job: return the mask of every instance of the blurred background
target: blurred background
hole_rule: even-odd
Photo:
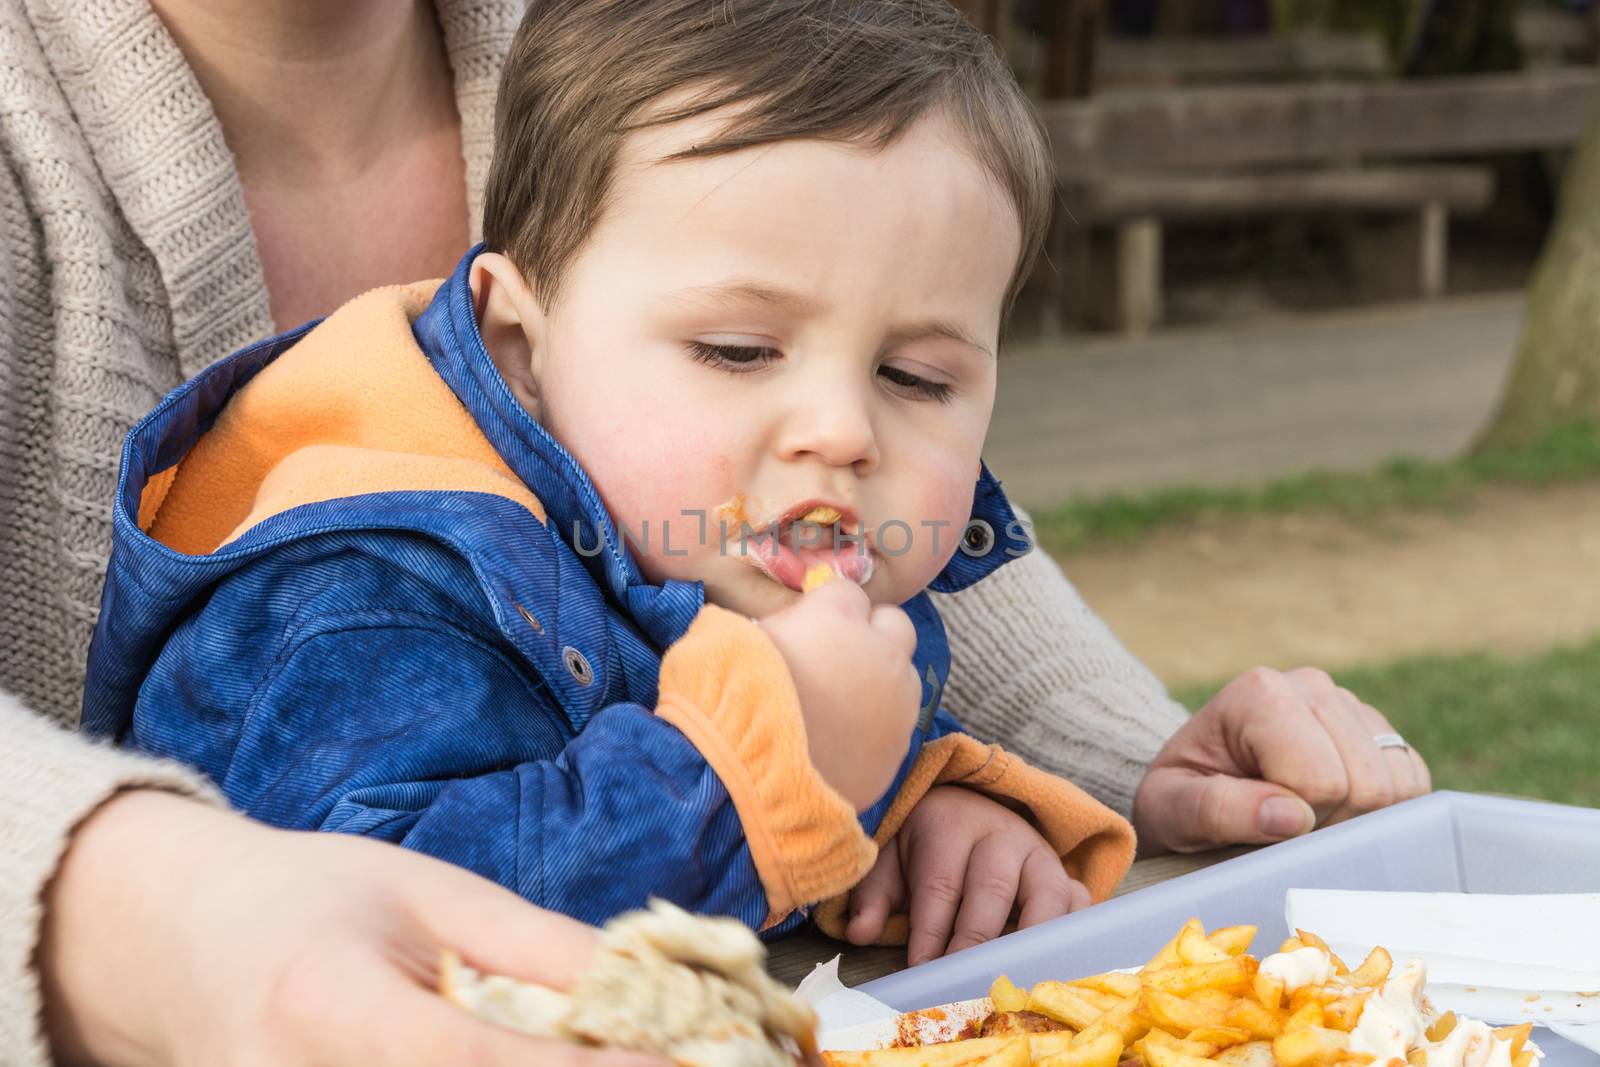
[[[1040,106],[1055,146],[1059,200],[1047,254],[1019,301],[1007,335],[987,459],[1014,498],[1034,514],[1040,541],[1117,632],[1192,707],[1245,667],[1319,665],[1375,705],[1431,760],[1437,785],[1600,805],[1600,131],[1594,92],[1600,17],[1589,2],[1531,0],[958,0],[971,19],[992,35]]]

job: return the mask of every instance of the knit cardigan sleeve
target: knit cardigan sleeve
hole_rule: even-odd
[[[1121,815],[1130,816],[1135,793],[1146,768],[1162,744],[1188,718],[1185,710],[1170,698],[1161,682],[1117,640],[1105,623],[1095,615],[1046,552],[1036,549],[962,592],[935,597],[951,641],[952,661],[944,702],[975,736],[999,742],[1035,766],[1067,778]]]
[[[175,765],[133,756],[67,731],[22,707],[14,698],[0,692],[0,1063],[21,1067],[45,1067],[51,1062],[42,1027],[42,998],[35,958],[44,916],[44,894],[68,846],[73,830],[103,803],[126,788],[159,788],[216,802],[216,795],[199,777]]]

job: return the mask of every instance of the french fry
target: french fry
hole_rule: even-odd
[[[1198,918],[1191,918],[1163,948],[1145,964],[1144,971],[1156,970],[1176,965],[1182,962],[1177,950],[1178,943],[1186,932],[1193,930],[1203,935],[1204,929]]]
[[[1260,973],[1259,969],[1253,980],[1253,991],[1257,1000],[1263,1007],[1276,1010],[1281,1005],[1284,992],[1284,984],[1282,980],[1271,975]]]
[[[1285,1017],[1279,1009],[1268,1009],[1255,1000],[1239,999],[1226,1011],[1223,1021],[1225,1025],[1248,1031],[1254,1039],[1269,1041],[1282,1033]]]
[[[1495,1028],[1493,1032],[1497,1040],[1506,1040],[1510,1042],[1510,1054],[1513,1059],[1521,1053],[1531,1034],[1532,1025],[1531,1021],[1520,1024]]]
[[[1032,1060],[1029,1040],[1024,1036],[1018,1036],[1007,1041],[1000,1050],[976,1062],[974,1067],[1030,1067]]]
[[[1036,1060],[1062,1052],[1072,1047],[1072,1042],[1077,1034],[1071,1030],[1057,1030],[1059,1031],[1035,1032],[1027,1035],[1030,1045],[1030,1055]]]
[[[1324,1003],[1324,1024],[1331,1028],[1347,1032],[1353,1030],[1359,1020],[1366,999],[1366,995],[1348,995]]]
[[[1018,987],[1005,975],[1000,975],[991,985],[989,994],[994,1010],[998,1012],[1010,1012],[1026,1010],[1027,992]]]
[[[1239,998],[1221,990],[1208,988],[1198,990],[1188,996],[1188,1000],[1218,1013],[1225,1013]]]
[[[1258,929],[1253,925],[1238,925],[1218,929],[1207,935],[1207,940],[1214,946],[1233,956],[1243,955],[1249,948]]]
[[[839,1052],[823,1052],[823,1058],[830,1067],[974,1067],[999,1051],[1007,1044],[1007,1039],[993,1038],[976,1038],[916,1047]]]
[[[1177,952],[1182,962],[1188,964],[1202,964],[1219,962],[1229,958],[1229,954],[1211,943],[1198,927],[1186,927],[1180,934],[1176,947]]]
[[[1084,1030],[1107,1011],[1085,995],[1088,991],[1055,981],[1043,981],[1034,985],[1027,995],[1026,1010],[1037,1012],[1070,1026],[1076,1030]]]
[[[1317,1026],[1309,1026],[1287,1031],[1274,1040],[1272,1050],[1279,1067],[1320,1067],[1334,1064],[1351,1057],[1349,1035]]]
[[[1033,1060],[1035,1067],[1116,1067],[1123,1048],[1121,1041],[1114,1033],[1104,1033],[1090,1040],[1053,1054]]]
[[[1228,957],[1220,962],[1201,964],[1188,964],[1144,972],[1142,978],[1145,986],[1157,988],[1180,995],[1186,995],[1201,989],[1216,989],[1241,995],[1249,991],[1257,972],[1258,962],[1251,957]]]
[[[1193,1056],[1162,1045],[1147,1043],[1144,1047],[1143,1056],[1149,1067],[1215,1067],[1211,1059]]]
[[[1219,1062],[1240,1067],[1277,1067],[1270,1041],[1256,1040],[1222,1050],[1214,1058]]]
[[[1143,1057],[1142,1046],[1150,1043],[1159,1044],[1183,1053],[1203,1058],[1213,1057],[1217,1051],[1217,1046],[1188,1038],[1175,1036],[1157,1026],[1152,1028],[1134,1044],[1134,1049]]]
[[[1139,1002],[1140,1011],[1156,1025],[1179,1035],[1186,1035],[1196,1029],[1222,1024],[1226,1017],[1215,1011],[1186,999],[1158,989],[1147,989],[1141,995]]]
[[[1089,987],[1075,987],[1079,995],[1102,1010],[1109,1010],[1120,1005],[1127,997],[1105,992]]]
[[[1251,1034],[1246,1030],[1223,1026],[1205,1026],[1192,1031],[1189,1036],[1189,1040],[1216,1046],[1220,1049],[1234,1046],[1249,1041]]]
[[[1283,1031],[1287,1033],[1311,1027],[1322,1027],[1325,1020],[1325,1015],[1321,1004],[1313,1000],[1308,1002],[1292,1012],[1284,1024]]]
[[[1457,1017],[1453,1011],[1446,1011],[1436,1019],[1432,1025],[1427,1028],[1425,1035],[1430,1042],[1437,1043],[1443,1041],[1454,1029],[1457,1023]]]
[[[1122,1046],[1128,1046],[1148,1032],[1151,1024],[1149,1018],[1138,1011],[1138,1002],[1131,1000],[1103,1013],[1087,1028],[1081,1031],[1073,1041],[1073,1045],[1085,1045],[1097,1040],[1102,1033],[1116,1034]]]
[[[1074,986],[1098,990],[1124,999],[1138,995],[1141,984],[1139,975],[1135,973],[1110,972],[1073,980],[1067,984]]]
[[[1361,965],[1349,973],[1347,983],[1352,986],[1376,989],[1390,974],[1393,962],[1389,953],[1383,947],[1374,947]]]

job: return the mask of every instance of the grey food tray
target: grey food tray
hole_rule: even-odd
[[[1296,887],[1517,894],[1600,892],[1600,810],[1448,792],[1439,792],[1131,893],[1098,906],[863,985],[861,990],[902,1011],[985,995],[990,981],[1002,971],[1021,984],[1136,965],[1156,953],[1188,917],[1198,916],[1208,929],[1245,922],[1259,925],[1255,951],[1275,946],[1289,935],[1284,923],[1285,890]],[[1545,1067],[1594,1067],[1600,1057],[1543,1029],[1534,1038],[1546,1052]]]

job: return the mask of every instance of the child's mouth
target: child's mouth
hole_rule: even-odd
[[[875,566],[874,554],[854,517],[831,505],[813,504],[794,509],[774,522],[753,532],[744,542],[745,558],[771,579],[797,592],[818,584],[819,579],[830,574],[862,586],[870,580]]]

